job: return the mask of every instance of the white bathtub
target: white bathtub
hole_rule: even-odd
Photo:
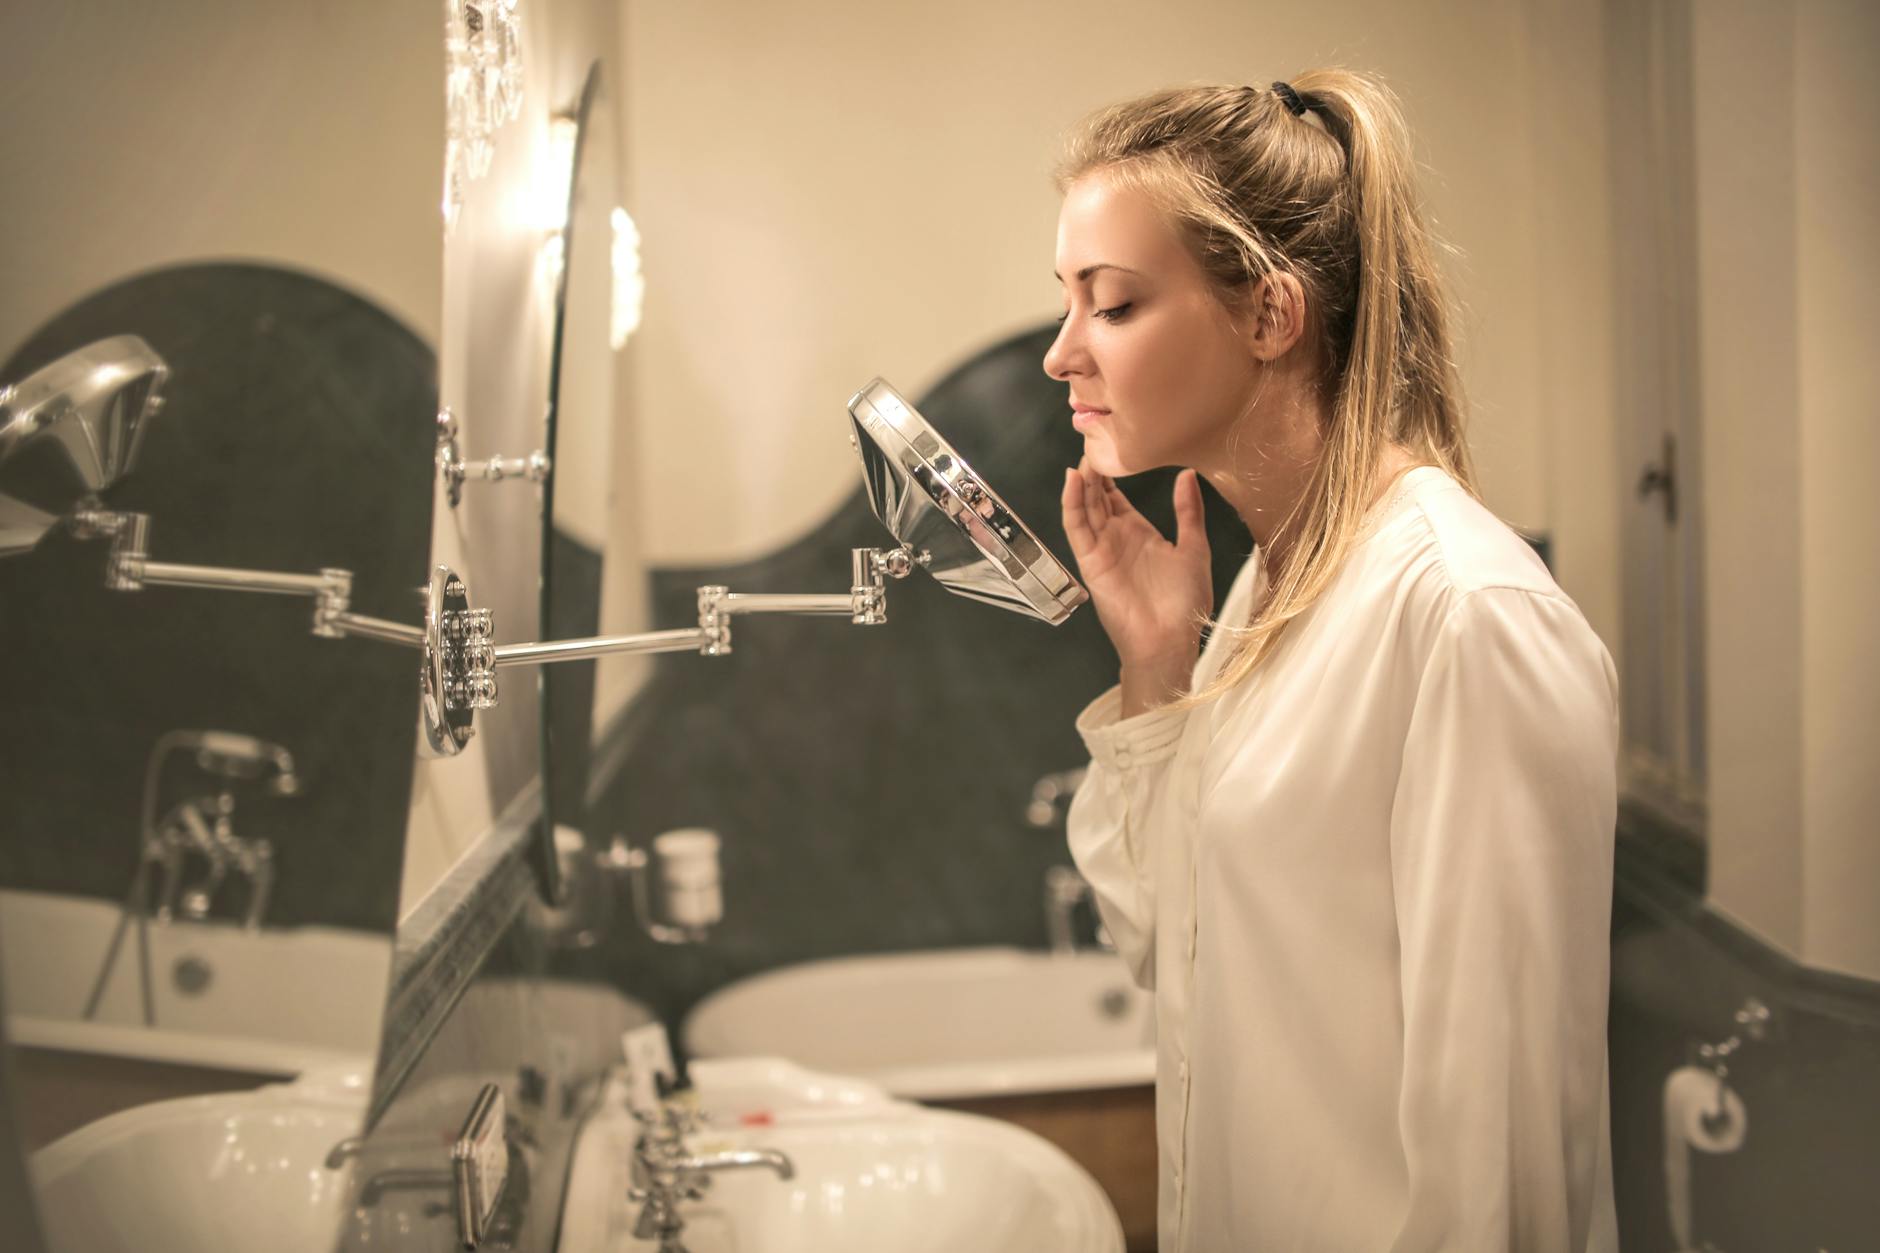
[[[16,1044],[278,1075],[295,1075],[316,1068],[370,1067],[377,1050],[392,954],[390,936],[319,927],[249,932],[232,923],[178,921],[147,926],[155,1027],[144,1025],[135,926],[126,931],[96,1015],[87,1021],[82,1014],[120,918],[118,906],[94,899],[0,889],[0,988],[4,989],[7,1037]]]
[[[1147,1085],[1154,1083],[1154,1023],[1152,997],[1134,986],[1118,958],[1099,951],[1060,956],[1011,948],[985,948],[852,957],[813,962],[764,973],[729,985],[701,1001],[685,1021],[684,1042],[691,1056],[784,1056],[810,1069],[861,1077],[902,1098],[936,1100]]]

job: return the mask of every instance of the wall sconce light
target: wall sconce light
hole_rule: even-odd
[[[641,323],[645,290],[645,282],[641,266],[640,234],[634,221],[624,208],[616,206],[611,212],[612,232],[611,266],[612,274],[612,310],[610,328],[610,346],[617,352]]]
[[[466,197],[468,184],[487,175],[493,158],[495,130],[519,115],[524,92],[518,0],[445,0],[446,100],[447,109],[444,187],[441,207],[447,231],[454,226]]]

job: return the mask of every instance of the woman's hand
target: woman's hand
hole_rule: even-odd
[[[1209,548],[1203,524],[1203,506],[1196,472],[1186,469],[1177,478],[1173,495],[1178,534],[1172,544],[1126,500],[1113,481],[1088,467],[1087,460],[1067,472],[1062,497],[1063,522],[1072,550],[1101,622],[1120,658],[1124,718],[1167,703],[1189,686],[1198,652],[1200,623],[1213,608]]]

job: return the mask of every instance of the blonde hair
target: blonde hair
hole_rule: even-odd
[[[1309,332],[1316,331],[1330,413],[1320,458],[1303,497],[1275,534],[1296,528],[1284,570],[1269,570],[1271,592],[1249,625],[1216,624],[1239,638],[1214,679],[1184,705],[1209,700],[1243,681],[1273,650],[1286,626],[1316,602],[1338,572],[1359,534],[1389,444],[1403,444],[1417,463],[1437,465],[1475,494],[1458,380],[1451,354],[1448,301],[1436,263],[1437,242],[1421,217],[1408,134],[1395,95],[1373,75],[1323,68],[1270,88],[1200,87],[1163,91],[1108,107],[1085,121],[1058,170],[1059,190],[1097,169],[1149,194],[1178,227],[1226,310],[1247,311],[1268,274],[1292,274],[1305,290]]]

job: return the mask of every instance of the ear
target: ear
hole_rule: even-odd
[[[1248,345],[1256,359],[1269,362],[1277,360],[1293,349],[1305,335],[1307,310],[1304,286],[1296,276],[1277,271],[1266,275],[1254,285],[1252,302],[1254,319],[1247,333]]]

